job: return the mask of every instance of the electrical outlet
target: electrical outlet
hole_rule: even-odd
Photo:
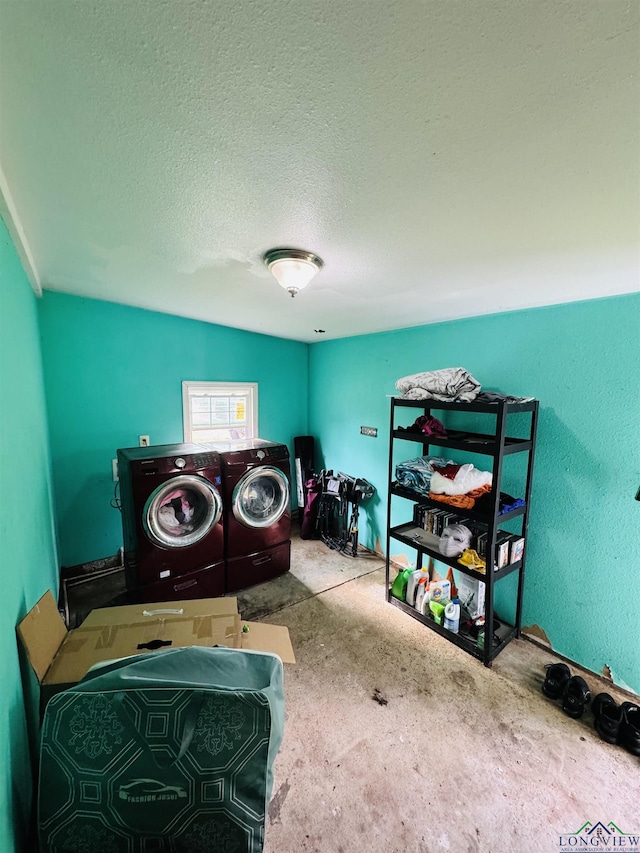
[[[139,446],[142,447],[146,447],[150,446],[150,439],[149,435],[140,435],[139,438]]]
[[[118,464],[118,460],[116,459],[112,459],[112,473],[113,481],[115,482],[119,480]]]
[[[366,426],[361,426],[360,429],[361,434],[366,436],[373,437],[377,437],[378,432],[377,428]]]

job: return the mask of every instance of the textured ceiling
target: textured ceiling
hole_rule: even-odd
[[[481,314],[633,291],[639,287],[640,172],[639,3],[614,0],[382,2],[375,0],[175,0],[15,0],[0,0],[0,162],[13,206],[43,287],[157,310],[299,340],[319,340],[314,328],[333,338]],[[312,250],[326,266],[308,288],[292,300],[260,263],[263,252],[281,244]]]

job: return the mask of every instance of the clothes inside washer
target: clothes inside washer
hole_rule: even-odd
[[[179,489],[169,493],[158,511],[158,518],[159,522],[166,532],[176,536],[184,535],[193,531],[194,525],[195,506],[198,498],[191,495],[189,491],[184,489]]]
[[[276,489],[273,483],[265,478],[251,484],[251,487],[247,489],[246,495],[243,499],[243,503],[248,514],[252,517],[258,519],[265,519],[272,515],[277,501]]]

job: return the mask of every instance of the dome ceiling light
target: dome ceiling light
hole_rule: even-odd
[[[309,284],[311,280],[320,270],[323,266],[323,261],[317,256],[310,252],[288,248],[279,248],[268,251],[264,256],[265,263],[280,285],[290,293],[292,297]]]

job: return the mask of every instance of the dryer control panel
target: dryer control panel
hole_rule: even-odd
[[[259,461],[268,460],[288,459],[289,455],[288,448],[284,445],[275,445],[273,446],[268,446],[251,450],[250,453],[251,458]]]

